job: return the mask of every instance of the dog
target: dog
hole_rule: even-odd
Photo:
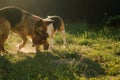
[[[5,42],[7,39],[10,33],[10,31],[11,31],[18,34],[21,38],[22,39],[22,43],[19,46],[19,50],[24,47],[28,39],[26,38],[29,37],[32,39],[36,37],[36,33],[38,32],[40,33],[41,31],[41,34],[39,34],[41,44],[42,44],[45,42],[46,42],[45,44],[49,45],[48,44],[47,41],[44,39],[43,41],[41,37],[45,34],[48,34],[46,33],[47,29],[47,27],[50,23],[51,24],[52,21],[49,20],[48,22],[46,19],[46,21],[42,18],[33,14],[22,9],[14,6],[9,6],[7,7],[1,8],[0,11],[0,53],[3,52],[7,52],[7,50],[5,50],[4,46]],[[39,47],[37,46],[36,45],[36,50],[38,50],[37,48]]]
[[[40,50],[41,45],[43,45],[44,50],[48,50],[49,48],[49,44],[47,40],[48,36],[47,32],[46,34],[41,32],[35,31],[35,36],[32,40],[33,45],[31,46],[36,47],[36,52],[40,52],[41,48]]]
[[[45,32],[49,34],[47,35],[49,38],[49,49],[51,50],[53,47],[53,38],[54,34],[58,31],[61,35],[63,39],[64,47],[65,48],[67,44],[66,40],[65,31],[64,23],[63,19],[59,16],[49,16],[46,18],[43,19],[46,20],[50,21],[48,20],[53,21],[52,23],[47,26],[47,32]],[[42,42],[38,41],[42,39],[39,37],[39,34],[41,33],[37,33],[38,38],[37,36],[33,41],[34,41],[33,43],[34,45],[38,45]],[[44,47],[46,46],[44,45],[43,45]]]

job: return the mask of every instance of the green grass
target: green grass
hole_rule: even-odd
[[[4,53],[4,54],[0,56],[0,80],[120,80],[120,29],[115,29],[113,30],[106,27],[105,27],[101,29],[97,28],[93,29],[95,28],[90,29],[89,25],[85,23],[78,23],[74,24],[67,24],[66,27],[66,36],[68,44],[66,49],[62,49],[62,39],[59,34],[55,34],[55,46],[53,50],[51,51],[44,51],[40,53],[35,53],[31,51],[35,49],[31,47],[31,43],[29,41],[25,49],[26,50],[30,51],[26,53],[24,52],[17,52],[16,47],[16,45],[20,43],[20,41],[21,41],[19,37],[15,35],[10,35],[10,36],[5,45],[6,45],[6,49],[11,53],[7,54]]]

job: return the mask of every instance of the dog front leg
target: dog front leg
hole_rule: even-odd
[[[3,52],[5,52],[4,45],[5,44],[0,44],[0,53]]]
[[[26,44],[27,40],[27,37],[23,34],[21,34],[20,37],[22,38],[23,42],[20,44],[19,49],[19,50],[23,48]]]
[[[0,35],[0,53],[3,52],[7,52],[4,47],[5,42],[7,39],[9,34],[9,30],[8,32],[4,33],[6,34]]]
[[[49,37],[50,42],[49,45],[49,46],[50,51],[53,47],[54,42],[53,37]]]
[[[40,46],[38,44],[36,47],[35,45],[36,51],[36,53],[39,53],[41,51],[39,50]]]

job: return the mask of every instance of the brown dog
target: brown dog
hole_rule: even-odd
[[[64,47],[65,48],[67,44],[65,34],[65,30],[64,23],[62,18],[58,16],[49,16],[43,20],[47,20],[54,21],[49,25],[47,27],[47,32],[45,32],[49,34],[44,34],[40,32],[36,34],[38,35],[36,36],[38,37],[34,38],[33,43],[35,45],[40,45],[41,43],[41,38],[39,37],[39,33],[40,34],[45,37],[47,36],[45,35],[49,36],[49,41],[50,39],[49,43],[50,41],[49,45],[49,49],[52,49],[53,45],[53,37],[56,31],[60,32],[61,35],[63,39]],[[44,43],[43,45],[45,49],[47,47],[44,45],[45,44],[49,44],[47,42],[42,42]],[[40,40],[40,41],[39,42],[39,40]]]
[[[7,7],[0,9],[0,52],[5,52],[6,50],[4,48],[5,41],[6,41],[10,32],[10,30],[16,33],[22,38],[23,42],[20,44],[19,49],[23,48],[25,45],[27,41],[27,37],[30,37],[32,40],[35,36],[37,31],[38,32],[42,32],[42,34],[46,34],[46,30],[47,30],[46,26],[47,26],[53,21],[48,20],[50,21],[46,21],[39,17],[28,12],[24,10],[13,6],[8,6],[10,7]],[[43,35],[38,36],[40,37]],[[42,42],[42,37],[41,40]],[[46,41],[45,38],[44,40]]]
[[[33,44],[32,46],[34,47],[35,46],[36,47],[36,51],[39,52],[40,50],[39,49],[42,44],[43,46],[45,51],[46,50],[49,48],[48,40],[47,42],[48,35],[49,34],[45,33],[38,31],[40,32],[36,31],[35,32],[35,36],[32,40]]]

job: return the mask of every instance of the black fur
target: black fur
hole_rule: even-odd
[[[5,7],[7,8],[0,9],[0,16],[3,17],[10,22],[11,27],[17,26],[15,25],[17,24],[22,20],[23,12],[24,11],[20,11],[22,10],[16,7]]]
[[[61,25],[62,21],[61,21],[60,17],[56,16],[52,16],[49,18],[53,20],[53,22],[54,30],[58,30],[56,29],[60,30]]]

